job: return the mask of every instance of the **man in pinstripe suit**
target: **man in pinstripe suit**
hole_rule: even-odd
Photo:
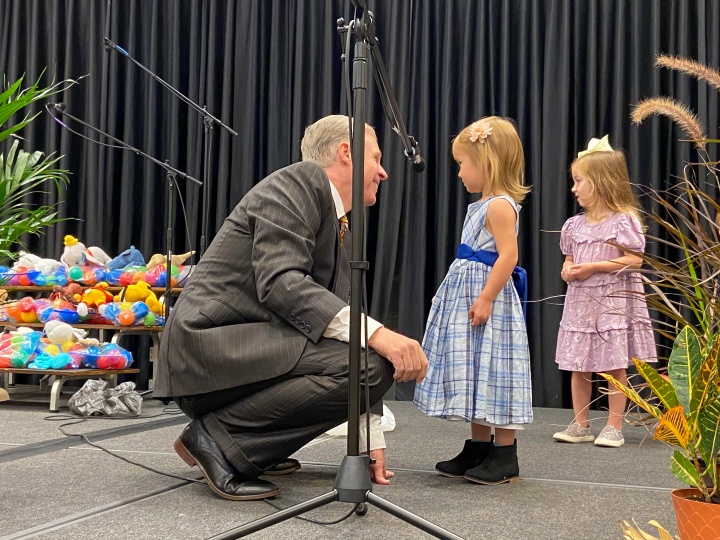
[[[348,387],[349,247],[341,221],[351,206],[352,167],[347,116],[334,115],[323,118],[307,128],[302,143],[303,161],[272,173],[249,191],[223,224],[176,303],[162,335],[154,396],[172,397],[192,420],[175,443],[176,452],[190,465],[199,465],[210,487],[220,496],[237,501],[273,497],[280,492],[275,484],[258,478],[262,474],[280,474],[295,471],[300,463],[287,457],[322,433],[346,420]],[[368,318],[369,369],[361,376],[370,389],[370,403],[377,406],[394,379],[422,381],[428,364],[420,345]],[[364,205],[374,205],[379,183],[387,178],[374,129],[366,127]],[[386,484],[393,473],[385,469],[384,446],[378,415],[370,414],[373,434],[371,477],[377,482]]]

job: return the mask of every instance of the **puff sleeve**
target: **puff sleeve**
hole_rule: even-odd
[[[573,255],[573,232],[576,226],[578,216],[574,216],[566,221],[562,227],[560,239],[560,249],[564,256]]]
[[[628,250],[638,252],[644,252],[646,243],[642,225],[638,218],[631,214],[624,214],[618,219],[618,224],[616,241],[618,245]]]

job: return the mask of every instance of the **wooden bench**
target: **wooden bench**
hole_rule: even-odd
[[[0,368],[0,374],[2,374],[2,386],[6,387],[11,383],[10,376],[17,374],[42,375],[44,380],[47,379],[53,382],[50,393],[50,412],[58,412],[60,396],[62,387],[66,380],[73,378],[100,378],[108,381],[109,386],[113,387],[117,385],[117,375],[122,374],[139,373],[141,369],[135,368],[131,368],[115,370],[91,369],[65,369],[61,370],[51,369],[7,368]]]

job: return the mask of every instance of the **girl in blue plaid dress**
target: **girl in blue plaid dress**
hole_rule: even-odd
[[[519,475],[515,432],[532,421],[530,362],[523,308],[519,292],[527,291],[524,270],[515,267],[518,257],[517,235],[519,203],[529,190],[524,184],[524,158],[521,142],[512,121],[497,117],[486,117],[464,128],[453,142],[452,153],[460,168],[458,175],[469,193],[482,193],[481,199],[469,205],[462,232],[462,241],[446,276],[433,299],[423,342],[429,365],[426,377],[416,388],[414,402],[426,414],[443,418],[470,421],[471,439],[466,440],[462,451],[454,458],[436,463],[436,470],[444,476],[461,477],[480,484],[498,484],[517,480]]]

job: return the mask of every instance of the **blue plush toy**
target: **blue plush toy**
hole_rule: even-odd
[[[109,270],[120,270],[130,266],[145,266],[145,261],[143,256],[140,251],[133,246],[130,246],[130,248],[124,251],[119,255],[106,264]]]

